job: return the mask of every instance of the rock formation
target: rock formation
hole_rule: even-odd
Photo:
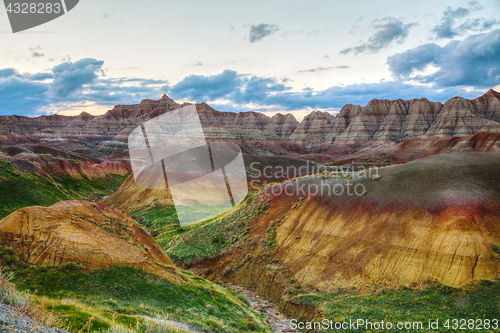
[[[83,179],[84,176],[89,179],[102,178],[112,175],[118,175],[123,176],[128,174],[132,170],[128,161],[108,160],[98,163],[94,163],[90,161],[69,159],[57,157],[47,154],[39,155],[31,153],[21,152],[12,157],[7,155],[0,155],[0,161],[6,161],[13,165],[17,170],[36,173],[50,180],[52,175],[65,177],[70,176],[76,179]]]
[[[334,121],[336,118],[329,113],[325,112],[313,111],[305,117],[290,137],[290,139],[303,141],[308,146],[316,144],[324,141],[326,137],[330,134]]]
[[[453,153],[428,157],[402,165],[382,169],[371,175],[367,173],[350,182],[350,196],[345,182],[326,176],[305,178],[271,187],[257,198],[255,205],[268,205],[267,211],[250,221],[249,239],[263,239],[256,244],[213,259],[216,263],[224,262],[221,272],[227,267],[232,267],[232,273],[223,275],[246,286],[256,288],[266,294],[265,288],[269,288],[269,281],[283,264],[292,278],[303,286],[312,285],[324,290],[335,290],[339,287],[362,289],[366,286],[386,284],[390,287],[418,285],[429,279],[451,286],[459,287],[481,279],[495,280],[500,278],[500,261],[492,245],[500,243],[500,154],[482,153]],[[252,257],[257,262],[263,253],[271,253],[271,258],[266,262],[279,262],[266,271],[252,264]],[[274,232],[276,249],[270,252],[268,245]],[[293,191],[295,185],[304,185],[305,193]],[[323,192],[317,191],[324,184]],[[355,188],[360,195],[353,195]]]
[[[63,265],[68,262],[80,263],[90,270],[108,267],[112,265],[126,265],[146,270],[166,277],[173,281],[181,280],[175,275],[176,269],[173,263],[150,234],[133,220],[104,205],[82,201],[63,201],[49,207],[40,207],[36,206],[24,208],[14,212],[0,221],[0,241],[4,247],[8,246],[16,250],[23,260],[29,263],[39,265]]]
[[[207,138],[220,138],[239,141],[244,140],[276,140],[281,154],[289,151],[284,145],[300,146],[320,152],[335,154],[342,150],[337,147],[355,147],[369,143],[400,142],[413,137],[450,136],[467,136],[480,131],[487,132],[500,132],[500,94],[491,89],[484,95],[472,100],[456,97],[449,100],[444,104],[429,101],[425,98],[409,100],[372,100],[365,106],[346,104],[336,116],[323,112],[312,112],[299,123],[292,115],[278,114],[270,118],[263,113],[250,111],[238,113],[217,111],[205,103],[196,104]],[[117,105],[102,116],[93,116],[87,113],[71,117],[55,115],[32,118],[17,116],[0,116],[0,144],[11,144],[17,142],[34,142],[50,145],[55,145],[75,153],[102,159],[123,151],[127,147],[121,146],[116,142],[126,143],[129,134],[138,125],[150,119],[183,106],[165,95],[159,100],[143,100],[140,104],[130,105]],[[292,153],[304,153],[301,151],[292,151]]]
[[[467,136],[480,131],[489,132],[500,132],[500,94],[491,89],[485,95],[473,100],[468,100],[458,97],[450,99],[444,104],[431,102],[424,98],[406,101],[400,100],[391,101],[387,100],[372,100],[365,107],[346,105],[335,117],[332,130],[322,145],[322,150],[326,151],[333,145],[360,145],[371,140],[384,141],[403,141],[411,137],[452,136]]]

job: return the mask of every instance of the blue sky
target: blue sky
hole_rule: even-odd
[[[430,100],[443,102],[454,96],[473,98],[500,84],[500,11],[500,2],[495,0],[467,1],[423,1],[408,3],[397,1],[250,1],[188,1],[180,2],[152,0],[146,2],[82,0],[71,12],[51,22],[24,32],[12,34],[5,10],[0,9],[0,115],[17,114],[30,116],[60,112],[67,114],[84,111],[99,114],[117,104],[139,103],[144,98],[158,99],[164,92],[177,101],[207,102],[218,110],[233,111],[292,111],[298,114],[314,110],[337,111],[347,103],[364,105],[371,99],[406,99],[426,97]]]

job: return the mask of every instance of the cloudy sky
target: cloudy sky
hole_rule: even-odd
[[[473,99],[500,84],[500,0],[460,1],[421,0],[417,2],[385,1],[288,0],[246,1],[174,1],[82,0],[72,11],[53,21],[27,31],[12,34],[5,9],[0,7],[0,115],[16,114],[33,116],[43,114],[81,112],[101,113],[117,104],[139,103],[143,98],[158,99],[164,92],[177,101],[206,102],[220,111],[293,111],[300,114],[313,109],[335,112],[348,103],[365,105],[371,99],[406,99],[426,97],[430,100],[443,102],[455,95]]]

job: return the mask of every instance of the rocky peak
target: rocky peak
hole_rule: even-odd
[[[163,94],[163,96],[161,97],[160,101],[167,102],[171,102],[175,103],[172,99],[167,96],[169,95]]]
[[[302,140],[306,145],[310,145],[319,143],[324,141],[327,135],[332,128],[332,124],[335,118],[329,112],[313,111],[304,117],[304,118],[293,134],[290,138]]]
[[[85,121],[85,122],[90,120],[94,118],[95,116],[87,112],[83,111],[74,119],[77,121]]]
[[[493,89],[489,89],[487,93],[484,95],[482,95],[486,97],[500,99],[500,92],[498,92]]]
[[[267,119],[267,122],[263,129],[265,132],[272,133],[276,134],[281,137],[289,137],[296,129],[299,125],[299,123],[292,114],[283,114],[279,113]]]

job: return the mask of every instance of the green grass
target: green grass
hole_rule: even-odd
[[[340,321],[361,319],[381,322],[381,320],[394,323],[415,321],[423,323],[423,328],[428,328],[428,320],[439,320],[441,330],[445,331],[444,324],[447,319],[499,319],[500,307],[500,281],[488,281],[484,280],[477,284],[458,289],[443,285],[431,284],[427,290],[405,288],[398,290],[391,290],[385,287],[380,293],[369,295],[357,295],[353,292],[341,291],[317,295],[308,295],[298,296],[297,302],[307,304],[313,304],[320,307],[324,314],[324,317],[336,321]],[[407,330],[411,332],[420,332],[417,330]],[[358,332],[365,332],[365,327]],[[478,330],[476,331],[488,332],[488,330]]]
[[[72,332],[77,332],[83,328],[90,324],[91,326],[90,331],[97,331],[110,328],[111,324],[106,321],[99,318],[95,318],[92,314],[81,310],[76,306],[72,305],[56,304],[47,304],[46,309],[54,313],[61,318],[64,318],[65,326]]]
[[[266,151],[272,154],[273,155],[280,155],[272,150],[268,149],[263,149],[261,150]]]
[[[62,192],[51,182],[47,179],[38,175],[17,170],[9,163],[4,161],[0,161],[0,218],[4,217],[16,210],[24,207],[37,205],[42,206],[49,206],[63,200],[69,200],[68,195]]]
[[[128,174],[123,176],[115,174],[111,174],[103,178],[94,178],[90,179],[84,176],[83,179],[77,179],[70,176],[62,177],[52,177],[61,189],[63,191],[70,197],[77,200],[97,200],[103,197],[103,196],[112,194],[121,186],[128,176]]]
[[[110,194],[117,190],[127,176],[111,175],[105,178],[101,178],[89,179],[85,177],[79,180],[69,176],[65,177],[57,177],[53,175],[52,177],[57,186],[49,180],[36,174],[17,170],[8,162],[4,161],[0,161],[0,219],[21,208],[31,206],[49,206],[58,202],[71,199],[88,200]]]
[[[254,196],[249,196],[237,209],[229,211],[213,218],[202,222],[193,224],[163,233],[155,238],[172,260],[190,264],[193,260],[201,258],[209,258],[217,256],[227,250],[232,246],[237,246],[243,243],[248,232],[248,221],[258,214],[263,212],[264,210],[252,204],[254,200]],[[178,243],[174,242],[182,235],[182,241]]]
[[[155,237],[160,235],[167,239],[171,240],[171,241],[183,233],[184,229],[179,224],[175,208],[174,206],[165,206],[157,205],[142,211],[133,211],[126,214],[130,216],[134,219],[141,225],[147,228],[151,235]],[[168,247],[169,243],[163,245]]]
[[[277,232],[275,228],[271,228],[273,229],[269,229],[267,233],[267,240],[265,241],[265,245],[269,247],[271,249],[276,249],[276,240]]]
[[[140,224],[146,227],[155,238],[160,245],[167,253],[172,260],[185,263],[189,265],[194,259],[202,258],[213,257],[222,253],[233,245],[242,243],[248,230],[247,229],[247,222],[256,215],[264,212],[268,208],[264,205],[257,207],[252,205],[254,198],[251,194],[237,209],[226,212],[207,220],[185,226],[180,226],[174,206],[162,206],[158,205],[141,211],[133,211],[127,214],[135,219]],[[173,245],[181,236],[183,240],[180,243]]]
[[[53,267],[39,267],[23,264],[18,266],[15,277],[13,281],[21,291],[29,291],[50,310],[65,318],[72,331],[76,332],[92,318],[91,332],[111,327],[111,318],[115,316],[115,323],[121,320],[126,327],[135,322],[139,316],[160,316],[188,324],[203,331],[226,332],[243,332],[247,331],[270,332],[270,328],[265,322],[265,317],[255,312],[232,291],[212,283],[184,270],[181,277],[188,283],[181,285],[177,285],[159,276],[129,267],[113,266],[109,268],[90,272]]]
[[[128,215],[131,216],[142,225],[152,231],[171,226],[178,226],[178,220],[176,211],[174,206],[166,206],[156,205],[156,206],[149,208],[145,210],[128,212]]]

